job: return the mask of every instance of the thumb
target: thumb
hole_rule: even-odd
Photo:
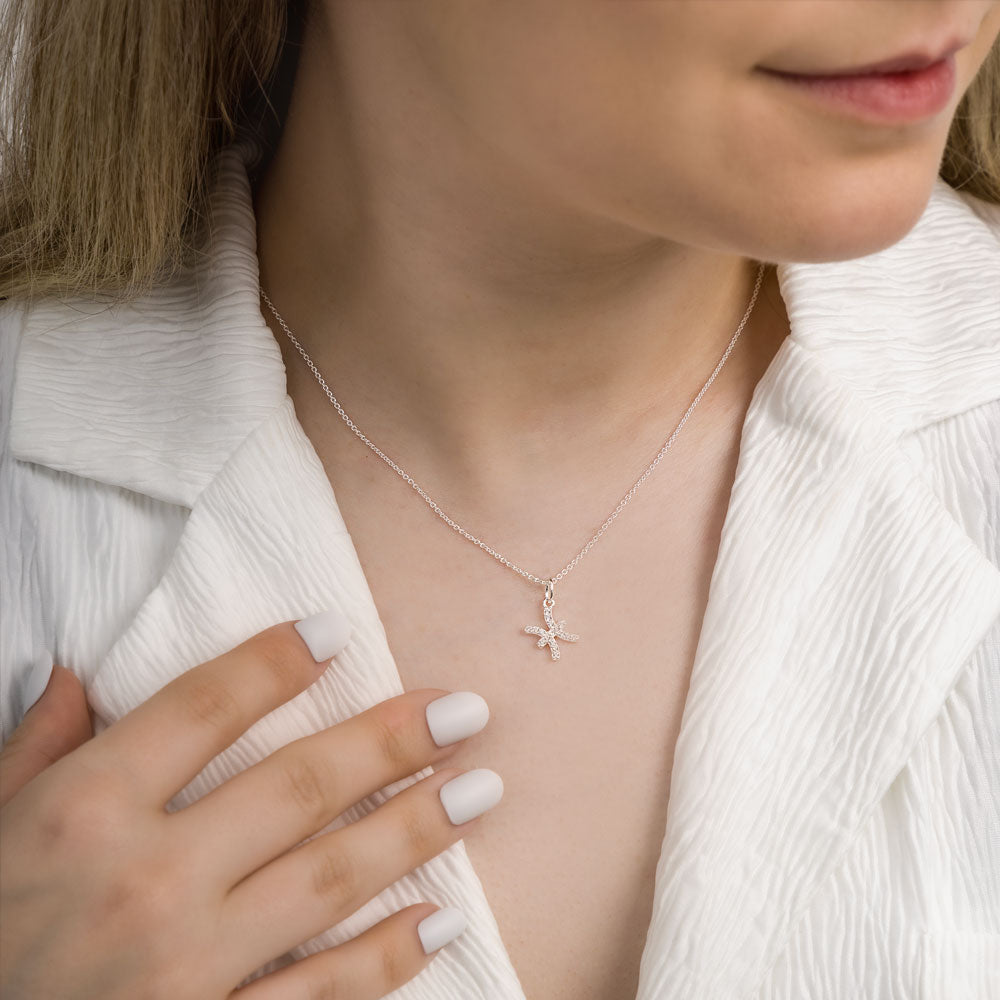
[[[45,664],[41,664],[28,678],[28,699],[40,693],[0,753],[0,805],[4,804],[32,779],[60,758],[80,746],[94,735],[88,704],[82,685],[73,672],[61,666],[53,664],[47,683],[45,677]]]

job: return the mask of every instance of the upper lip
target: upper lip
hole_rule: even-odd
[[[953,39],[947,46],[933,54],[927,49],[912,51],[881,62],[854,67],[825,70],[786,70],[768,67],[760,67],[766,70],[790,75],[811,76],[840,76],[898,72],[920,70],[946,59],[968,43],[961,39]]]

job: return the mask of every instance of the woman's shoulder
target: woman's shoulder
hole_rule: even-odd
[[[9,377],[9,446],[15,458],[143,493],[161,500],[190,507],[242,440],[284,401],[287,389],[281,352],[260,313],[256,297],[215,274],[215,287],[208,287],[195,276],[158,287],[140,299],[121,304],[92,299],[41,302],[28,307],[10,302],[0,316],[0,331],[14,359]]]
[[[243,147],[238,144],[221,152],[215,163],[203,238],[198,254],[174,275],[126,298],[106,293],[40,297],[29,304],[19,301],[0,302],[0,336],[18,342],[11,394],[10,447],[17,458],[136,490],[165,501],[189,506],[242,439],[285,399],[285,374],[280,349],[261,314],[254,215]]]

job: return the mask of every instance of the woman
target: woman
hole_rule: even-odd
[[[0,980],[5,996],[226,998],[369,997],[605,1000],[992,996],[1000,976],[1000,847],[995,809],[1000,687],[997,443],[1000,438],[1000,161],[988,115],[1000,85],[998,2],[530,2],[313,3],[298,17],[260,119],[233,95],[270,75],[283,13],[277,4],[52,4],[24,5],[26,86],[16,111],[4,228],[9,296],[2,317],[8,451],[2,477],[10,554],[2,709],[9,738],[3,757],[3,934]],[[874,83],[856,71],[917,51],[932,65]]]

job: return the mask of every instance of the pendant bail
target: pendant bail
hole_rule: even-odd
[[[554,601],[554,581],[550,579],[545,582],[545,602]]]

